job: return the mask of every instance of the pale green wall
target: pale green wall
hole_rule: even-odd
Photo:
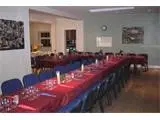
[[[148,53],[149,55],[149,64],[152,65],[160,65],[160,35],[159,14],[154,13],[146,14],[120,14],[98,14],[95,13],[88,15],[85,16],[84,23],[84,43],[85,51],[92,51],[94,52],[99,50],[100,49],[96,47],[96,36],[102,36],[100,35],[108,36],[112,36],[113,43],[111,48],[103,48],[104,52],[109,51],[117,52],[121,49],[122,49],[126,52],[144,53]],[[144,27],[144,44],[130,45],[126,45],[122,44],[122,27],[124,26],[140,26]],[[101,31],[100,27],[103,25],[107,25],[109,30],[105,31]]]

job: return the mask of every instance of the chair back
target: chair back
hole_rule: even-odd
[[[87,92],[84,98],[84,101],[82,107],[81,112],[86,112],[90,111],[95,103],[96,103],[98,91],[98,87],[94,87],[96,88],[93,88]]]
[[[72,113],[80,113],[81,112],[82,104],[83,106],[83,101],[79,101],[79,103],[69,112]]]
[[[51,52],[50,56],[54,56],[56,54],[52,53]]]
[[[68,68],[70,71],[80,68],[80,62],[76,61],[78,62],[74,62],[73,64],[69,64]]]
[[[93,58],[89,58],[88,60],[88,64],[94,63],[95,61],[95,59]]]
[[[88,63],[88,61],[84,59],[83,61],[82,59],[82,64],[87,65]]]
[[[109,75],[107,84],[109,85],[107,86],[108,88],[112,87],[112,86],[118,79],[119,75],[119,71],[115,72],[117,73],[113,73]]]
[[[65,66],[57,65],[56,67],[55,65],[54,72],[55,74],[57,70],[58,71],[59,71],[63,74],[67,73],[67,67]]]
[[[55,76],[55,72],[54,74],[53,70],[47,70],[49,71],[44,71],[40,72],[39,76],[39,80],[42,81],[49,79]]]
[[[39,82],[39,79],[37,75],[35,74],[27,74],[29,75],[25,75],[23,78],[23,83],[25,88],[30,86],[34,85]]]
[[[59,56],[63,56],[64,55],[63,52],[59,52],[58,54]]]
[[[62,107],[58,110],[58,113],[80,113],[81,112],[82,104],[83,106],[83,101],[84,93],[81,94],[71,101],[66,105]]]
[[[98,100],[102,99],[105,94],[105,89],[106,81],[104,80],[99,84],[98,89],[98,93],[97,98]]]
[[[142,53],[143,54],[139,54],[137,55],[145,57],[147,63],[148,61],[148,54]]]
[[[114,53],[110,52],[106,52],[105,55],[114,55]]]
[[[5,95],[7,95],[15,92],[23,88],[23,86],[20,80],[18,79],[9,79],[11,80],[4,81],[1,85],[2,94]]]

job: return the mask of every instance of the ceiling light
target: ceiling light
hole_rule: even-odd
[[[114,11],[125,10],[134,9],[134,7],[116,7],[112,8],[106,8],[94,9],[90,9],[89,12],[103,12]]]

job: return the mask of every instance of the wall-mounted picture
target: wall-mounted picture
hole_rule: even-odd
[[[5,50],[20,49],[24,49],[24,23],[21,21],[16,21],[10,20],[0,19],[0,50]]]
[[[122,30],[122,44],[143,44],[144,42],[144,28],[142,27],[123,27]]]

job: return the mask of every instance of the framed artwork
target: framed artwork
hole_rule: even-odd
[[[18,21],[10,20],[0,19],[0,50],[5,50],[20,49],[24,49],[24,23],[22,21]]]
[[[122,30],[122,44],[143,44],[144,42],[144,28],[142,27],[123,27]]]

